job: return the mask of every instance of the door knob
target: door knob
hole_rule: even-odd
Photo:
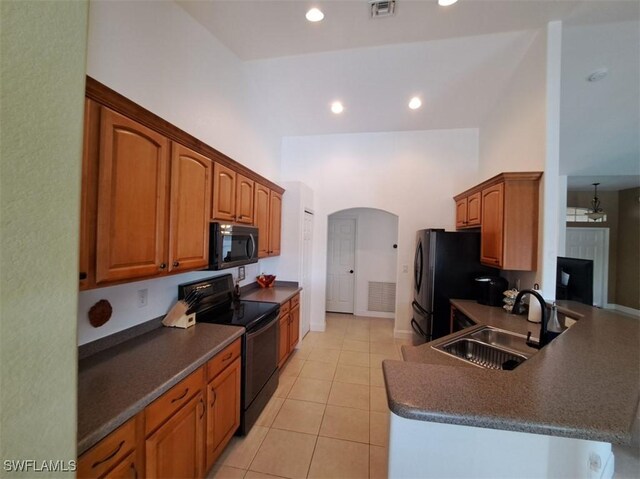
[[[350,270],[349,273],[353,274],[354,272],[354,270]]]

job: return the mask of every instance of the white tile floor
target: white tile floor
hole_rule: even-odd
[[[213,468],[209,478],[239,478],[252,479],[281,477],[293,479],[302,478],[386,478],[389,415],[381,367],[382,359],[401,359],[400,347],[403,341],[393,339],[393,320],[327,313],[326,332],[309,332],[281,371],[279,388],[248,435],[243,438],[234,437]]]

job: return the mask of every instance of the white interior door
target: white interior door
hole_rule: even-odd
[[[304,216],[303,232],[302,267],[302,280],[301,284],[306,300],[302,301],[302,310],[300,330],[300,337],[303,338],[310,329],[310,307],[309,303],[311,296],[311,269],[313,222],[313,214],[305,211]]]
[[[328,251],[326,311],[348,313],[354,314],[354,283],[356,223],[355,219],[329,219],[328,228]]]
[[[593,260],[593,300],[594,304],[600,307],[607,307],[608,283],[608,278],[609,232],[608,228],[582,228],[568,227],[566,230],[566,257]]]

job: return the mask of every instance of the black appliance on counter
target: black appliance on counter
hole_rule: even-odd
[[[219,270],[257,262],[258,260],[258,251],[259,231],[257,227],[248,225],[240,225],[228,223],[210,222],[209,261],[209,269],[214,270]]]
[[[571,300],[580,302],[589,305],[593,305],[593,260],[564,257],[557,257],[556,299]]]
[[[274,303],[234,300],[234,289],[233,278],[228,274],[179,285],[179,300],[195,291],[197,300],[189,313],[195,312],[197,323],[211,323],[245,327],[246,331],[242,338],[241,408],[239,434],[247,434],[278,387],[278,360],[279,330],[278,326],[279,304]]]
[[[508,288],[508,282],[505,278],[498,276],[482,276],[475,279],[477,294],[477,302],[480,304],[492,306],[503,306],[503,294]]]
[[[418,231],[414,264],[414,287],[413,316],[411,323],[414,333],[413,342],[415,346],[441,337],[450,333],[450,299],[477,299],[477,289],[474,279],[486,275],[497,276],[500,271],[480,264],[480,232],[448,232],[441,229],[425,229]]]

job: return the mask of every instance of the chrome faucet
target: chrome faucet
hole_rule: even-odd
[[[528,332],[527,337],[526,344],[531,347],[536,349],[540,349],[549,343],[553,339],[549,337],[547,329],[548,317],[546,303],[543,297],[537,291],[529,289],[524,289],[519,292],[516,297],[513,305],[512,312],[514,314],[521,314],[521,302],[522,298],[525,294],[529,294],[535,297],[540,302],[541,308],[541,322],[539,338],[538,342],[531,340],[531,331]]]

